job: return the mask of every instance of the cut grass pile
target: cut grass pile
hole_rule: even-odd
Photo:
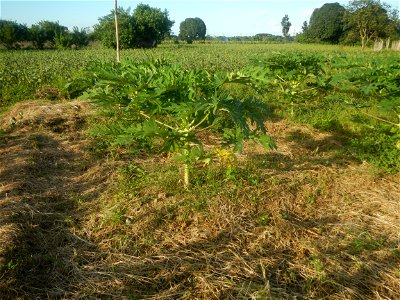
[[[278,150],[266,153],[254,145],[239,156],[235,167],[228,167],[229,161],[220,160],[209,167],[195,167],[191,189],[187,191],[182,187],[180,170],[171,158],[150,156],[143,152],[134,156],[122,151],[99,151],[98,142],[88,139],[86,132],[88,125],[96,120],[87,102],[37,102],[19,103],[0,118],[0,296],[5,299],[61,298],[66,299],[373,299],[400,299],[400,175],[377,175],[369,165],[352,159],[341,145],[341,137],[279,120],[267,124],[270,132],[277,142]]]

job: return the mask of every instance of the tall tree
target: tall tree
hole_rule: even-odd
[[[204,40],[206,35],[206,26],[203,20],[197,17],[195,18],[187,18],[183,21],[180,24],[180,29],[179,38],[183,40],[187,41],[187,43],[192,43],[193,40]]]
[[[168,19],[168,12],[143,4],[139,4],[132,14],[130,13],[130,9],[117,8],[118,20],[119,46],[121,49],[132,48],[148,48],[157,46],[165,37],[169,35],[172,26],[174,22]],[[103,17],[99,18],[99,23],[95,25],[95,36],[107,47],[116,48],[115,14],[114,15],[114,9],[111,13]]]
[[[349,3],[344,18],[345,26],[348,36],[357,36],[361,42],[362,48],[365,48],[369,41],[380,38],[386,38],[387,33],[396,21],[391,19],[390,6],[381,4],[379,0],[354,0]]]
[[[169,14],[167,10],[162,11],[157,8],[153,8],[148,5],[144,4],[139,4],[134,11],[133,14],[134,24],[135,22],[134,32],[135,46],[141,48],[147,48],[156,47],[165,37],[169,36],[171,28],[174,23],[174,21],[169,20]]]
[[[304,21],[302,27],[302,32],[304,33],[308,31],[309,27],[307,21]]]
[[[125,9],[121,7],[117,7],[118,21],[119,49],[134,48],[134,21],[129,8]],[[99,23],[94,26],[94,35],[96,39],[101,41],[105,47],[116,49],[116,41],[115,18],[115,13],[113,9],[110,14],[99,18]]]
[[[286,14],[282,19],[281,23],[282,27],[282,32],[285,39],[288,39],[289,35],[289,31],[292,24],[291,23],[289,20],[288,14],[287,16]]]
[[[326,3],[320,8],[315,9],[311,16],[309,26],[307,32],[307,37],[315,41],[319,42],[338,43],[343,33],[343,16],[345,12],[345,8],[338,3]]]

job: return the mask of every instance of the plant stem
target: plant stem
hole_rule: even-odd
[[[189,161],[190,147],[191,147],[189,142],[186,140],[184,144],[183,152],[184,156],[184,166],[183,164],[184,170],[184,187],[187,191],[189,189],[190,183],[190,178]]]
[[[198,124],[191,128],[191,130],[193,130],[199,127],[202,123],[206,121],[210,114],[211,113],[207,113],[205,116]]]
[[[189,189],[190,183],[189,165],[186,161],[184,164],[184,187],[187,191]]]
[[[387,120],[370,114],[362,111],[360,111],[361,113],[374,119],[380,121],[384,122],[388,124],[390,124],[394,126],[399,126],[400,128],[400,123],[397,124],[393,122]],[[400,117],[399,118],[400,120]]]
[[[154,120],[156,123],[161,125],[172,130],[176,130],[177,132],[177,129],[172,127],[173,126],[169,126],[169,125],[157,120]],[[142,112],[140,112],[140,114],[148,119],[152,118],[148,115]]]
[[[293,118],[294,114],[294,104],[292,100],[291,105],[291,115]]]

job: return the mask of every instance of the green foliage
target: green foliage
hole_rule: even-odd
[[[309,26],[307,22],[308,21],[304,21],[302,27],[302,32],[306,32],[309,28]]]
[[[205,163],[209,162],[199,135],[200,132],[207,131],[220,136],[225,147],[233,146],[233,150],[240,151],[243,147],[243,140],[252,139],[268,147],[274,146],[273,142],[265,136],[266,132],[264,123],[268,115],[266,105],[256,99],[250,98],[239,99],[230,93],[226,86],[232,84],[252,85],[252,79],[239,73],[221,74],[212,74],[202,70],[189,70],[161,61],[147,63],[137,64],[130,62],[118,64],[104,64],[92,71],[96,81],[95,85],[87,95],[101,107],[115,112],[118,119],[108,125],[114,135],[116,144],[123,145],[135,145],[145,140],[153,148],[160,152],[177,152],[177,159],[183,162],[185,169],[185,185],[189,184],[188,172],[189,164],[200,160]]]
[[[44,21],[40,21],[39,23],[32,25],[29,30],[30,34],[30,38],[34,45],[38,49],[43,49],[46,42],[50,43],[52,45],[61,46],[65,45],[63,43],[68,32],[68,28],[59,24],[58,22]]]
[[[400,149],[399,145],[400,137],[400,130],[397,128],[390,129],[388,126],[380,125],[363,133],[359,138],[353,140],[352,143],[353,150],[360,159],[368,161],[372,163],[381,169],[389,173],[396,173],[400,172]]]
[[[315,54],[307,54],[299,52],[297,53],[294,52],[289,54],[283,53],[275,53],[263,59],[254,60],[255,68],[250,68],[247,72],[259,74],[255,75],[262,83],[262,87],[267,93],[272,92],[270,96],[275,95],[275,101],[284,105],[290,105],[291,114],[294,115],[294,105],[305,104],[310,105],[311,101],[317,93],[317,91],[325,89],[325,81],[322,76],[323,74],[323,67],[322,69],[323,58]]]
[[[0,20],[0,43],[8,49],[12,49],[16,47],[18,42],[20,42],[28,40],[28,28],[24,25],[18,24],[17,22],[2,20]]]
[[[201,69],[209,74],[230,72],[244,68],[243,74],[253,77],[253,86],[231,83],[227,83],[224,88],[236,99],[242,99],[262,96],[269,105],[274,108],[274,114],[298,122],[305,123],[339,136],[340,143],[350,152],[362,159],[372,162],[390,172],[397,172],[391,167],[383,167],[393,151],[393,144],[397,144],[392,130],[396,130],[398,121],[397,117],[400,95],[400,60],[395,52],[387,51],[377,53],[366,51],[361,52],[354,48],[338,48],[333,46],[288,44],[284,45],[228,44],[194,44],[190,47],[179,45],[163,45],[150,51],[138,49],[124,51],[124,55],[139,63],[157,59],[166,59],[174,63],[178,63],[187,71]],[[3,51],[0,63],[0,110],[20,100],[34,98],[50,87],[63,96],[74,98],[93,85],[96,79],[81,70],[93,61],[113,62],[115,53],[111,50],[91,50],[73,51]],[[101,147],[103,152],[111,145],[116,143],[116,139],[110,137],[121,134],[116,125],[98,137],[99,143],[96,147]],[[149,153],[160,151],[160,143],[148,138],[135,141],[138,151]],[[390,154],[380,155],[378,151],[368,151],[367,143],[372,142],[373,136],[369,142],[363,138],[373,134],[393,142],[381,142],[380,147]],[[110,110],[108,117],[118,119],[124,124],[124,109]],[[235,138],[235,131],[229,130],[225,132],[225,139]],[[223,120],[227,126],[233,122],[226,118]]]
[[[174,21],[169,20],[168,11],[166,10],[162,11],[159,9],[150,7],[149,5],[139,4],[136,8],[133,13],[133,18],[135,22],[135,46],[141,48],[148,48],[157,46],[164,38],[170,34],[170,30],[174,23]]]
[[[183,21],[180,24],[180,29],[179,38],[186,41],[186,42],[191,44],[194,40],[203,40],[205,39],[206,31],[206,26],[203,20],[199,18],[195,17],[197,18],[187,18]]]
[[[88,45],[90,40],[89,29],[87,28],[82,28],[80,29],[74,25],[73,30],[71,33],[71,46],[74,45],[77,47],[83,47]]]
[[[230,38],[230,40],[235,41],[245,41],[249,40],[250,41],[252,40],[256,42],[275,43],[284,43],[285,39],[281,36],[280,35],[276,35],[265,33],[259,33],[252,37],[238,37]]]
[[[265,212],[257,216],[255,220],[258,225],[261,226],[268,226],[271,222],[271,213],[269,212]]]
[[[79,70],[85,67],[90,61],[94,60],[113,61],[113,53],[106,51],[100,51],[94,52],[91,50],[67,51],[45,51],[8,51],[1,54],[3,59],[0,62],[0,107],[7,106],[18,101],[35,98],[36,92],[45,86],[52,86],[59,89],[70,97],[77,97],[85,88],[87,79],[83,77],[80,82],[77,81],[65,88],[65,86],[72,78],[81,76]]]
[[[400,168],[400,99],[399,97],[382,100],[378,106],[383,117],[376,114],[372,115],[361,111],[364,118],[360,117],[355,120],[364,125],[363,130],[359,135],[359,136],[352,140],[352,145],[354,153],[361,159],[366,160],[372,163],[381,169],[388,173],[400,173]],[[396,121],[389,118],[394,115],[396,115],[397,119]]]
[[[302,29],[306,34],[308,38],[313,40],[316,42],[326,42],[335,44],[338,43],[343,33],[343,26],[342,21],[345,8],[338,3],[326,3],[320,8],[315,9],[310,19],[310,25]]]
[[[57,22],[43,21],[33,25],[28,30],[27,26],[10,21],[0,20],[0,43],[8,49],[22,48],[21,42],[31,42],[36,49],[50,48],[63,49],[76,45],[73,47],[82,47],[88,45],[89,41],[89,32],[87,28],[78,29],[78,27],[74,27],[72,32],[68,31],[67,27],[61,25]]]
[[[367,54],[355,57],[348,54],[336,54],[332,57],[325,55],[298,53],[272,53],[265,58],[252,61],[257,66],[247,70],[251,74],[255,74],[260,82],[259,87],[264,89],[267,98],[273,99],[270,103],[274,106],[275,112],[296,121],[309,124],[319,129],[344,135],[352,153],[357,157],[363,160],[367,160],[386,172],[394,173],[399,172],[398,158],[400,141],[398,121],[396,112],[400,106],[400,72],[398,59],[389,54],[376,57],[371,62],[371,55]]]
[[[385,245],[386,241],[387,240],[383,237],[375,238],[371,236],[368,232],[364,232],[359,235],[353,239],[349,245],[349,250],[350,250],[352,254],[358,254],[358,255],[364,252],[369,252],[376,251],[380,249]]]
[[[134,21],[132,17],[129,9],[124,9],[120,7],[117,10],[118,17],[119,35],[119,45],[121,49],[133,48],[134,44]],[[94,26],[94,34],[96,39],[100,40],[105,47],[112,48],[116,48],[115,28],[114,11],[112,11],[107,15],[99,18],[99,23]]]
[[[344,15],[344,22],[348,37],[358,37],[361,42],[362,47],[365,48],[370,40],[381,38],[386,38],[388,33],[393,33],[393,28],[398,28],[398,19],[396,13],[390,12],[391,8],[389,6],[381,4],[379,0],[354,0],[350,2]]]
[[[55,34],[53,39],[54,47],[54,48],[59,49],[59,50],[68,48],[72,44],[72,40],[71,37],[68,32],[63,33],[61,32],[56,34]]]
[[[291,23],[289,20],[289,19],[288,15],[285,15],[282,19],[281,23],[283,36],[286,38],[288,38],[289,35],[289,31],[292,24]]]
[[[149,5],[139,4],[131,15],[130,9],[118,8],[119,37],[120,47],[122,49],[135,48],[151,48],[157,46],[165,37],[169,35],[172,26],[174,22],[168,19],[168,11],[162,11],[159,9],[150,7]],[[116,48],[114,17],[114,12],[112,11],[111,13],[99,19],[99,23],[95,27],[95,36],[107,47],[112,48]]]
[[[298,75],[305,76],[309,74],[317,75],[321,74],[323,70],[322,66],[324,61],[323,57],[319,55],[311,53],[307,53],[298,51],[298,52],[285,53],[281,52],[275,52],[269,55],[265,59],[261,58],[253,61],[254,64],[261,66],[268,70],[270,74],[277,75],[286,79],[298,76]]]

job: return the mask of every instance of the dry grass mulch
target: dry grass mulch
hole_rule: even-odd
[[[51,103],[38,101],[19,104],[0,118],[0,229],[0,299],[305,299],[400,299],[400,175],[376,175],[366,163],[361,163],[344,154],[339,137],[283,121],[268,124],[269,131],[278,143],[278,150],[264,154],[257,146],[251,146],[240,156],[236,173],[228,176],[222,166],[195,169],[191,191],[185,191],[181,186],[179,172],[172,160],[137,157],[125,161],[107,156],[95,157],[87,151],[90,142],[84,132],[88,118],[92,118],[90,105],[84,102]],[[123,166],[135,166],[129,173]]]

